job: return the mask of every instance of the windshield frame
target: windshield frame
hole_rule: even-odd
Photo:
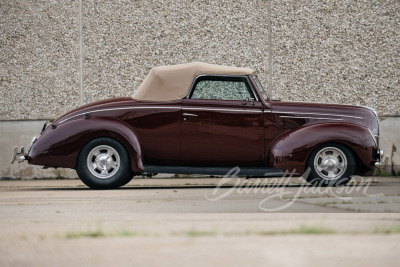
[[[270,100],[270,96],[269,94],[262,84],[257,75],[253,75],[251,76],[261,95],[264,100]]]

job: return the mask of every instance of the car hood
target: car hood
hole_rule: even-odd
[[[374,109],[368,107],[352,105],[330,104],[297,102],[273,102],[271,104],[271,111],[273,114],[281,119],[288,119],[295,118],[302,119],[316,123],[327,122],[343,122],[357,124],[368,128],[371,130],[378,132],[378,120],[377,115]]]

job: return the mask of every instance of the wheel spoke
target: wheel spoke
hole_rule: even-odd
[[[102,179],[106,179],[111,177],[117,173],[119,169],[120,165],[120,158],[118,152],[112,147],[105,145],[101,145],[94,148],[87,156],[87,166],[92,175],[98,178]]]
[[[341,170],[344,170],[345,168],[345,164],[341,162],[341,163],[338,164],[337,168]]]
[[[332,156],[335,156],[333,157],[338,158],[340,155],[338,151],[336,150],[332,150]]]
[[[316,165],[317,170],[320,172],[321,172],[325,169],[320,165]]]
[[[320,150],[316,155],[314,159],[314,166],[316,172],[321,178],[330,180],[339,178],[346,171],[347,161],[345,154],[337,147],[325,147]]]
[[[330,179],[337,178],[334,176],[336,176],[334,172],[335,171],[328,171],[328,173],[327,177]]]

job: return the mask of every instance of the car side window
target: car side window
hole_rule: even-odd
[[[196,85],[192,94],[191,99],[202,99],[225,100],[244,100],[248,101],[254,98],[250,92],[245,82],[240,80],[235,81],[223,80],[200,80]]]

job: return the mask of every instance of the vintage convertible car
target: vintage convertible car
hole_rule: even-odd
[[[302,176],[310,183],[325,185],[337,185],[346,184],[354,174],[364,174],[381,161],[382,153],[378,146],[379,128],[377,114],[373,109],[359,106],[311,103],[282,102],[271,100],[252,69],[222,66],[202,63],[191,63],[153,68],[133,96],[102,101],[82,106],[56,119],[49,125],[45,124],[39,138],[35,138],[27,154],[22,150],[18,153],[15,146],[12,162],[27,160],[29,164],[76,169],[81,180],[91,188],[100,189],[116,188],[126,184],[137,174],[166,173],[222,175],[235,166],[241,167],[239,175],[254,177],[282,176],[286,172],[301,175],[309,168],[308,175]]]

